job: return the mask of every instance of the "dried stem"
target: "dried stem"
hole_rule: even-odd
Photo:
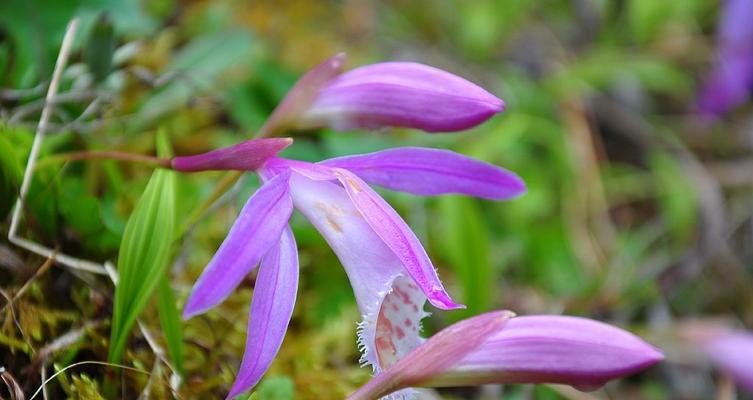
[[[95,365],[109,367],[114,367],[133,372],[138,372],[150,376],[151,373],[142,369],[130,367],[125,365],[96,361],[84,361],[71,364],[61,369],[51,376],[43,381],[39,388],[33,393],[29,400],[33,400],[41,392],[42,392],[46,385],[48,383],[54,379],[59,375],[70,369],[80,366],[85,365]]]
[[[47,131],[49,119],[52,113],[53,104],[52,100],[56,96],[62,73],[70,53],[75,33],[78,26],[78,19],[73,19],[68,25],[61,46],[47,93],[42,111],[23,177],[19,194],[11,219],[8,238],[11,243],[47,258],[51,258],[58,262],[71,268],[101,274],[107,274],[100,264],[84,260],[80,260],[63,254],[59,254],[55,251],[32,241],[16,236],[23,206],[30,187],[37,159],[41,148],[41,144]]]
[[[47,126],[52,110],[52,99],[56,96],[62,72],[69,56],[75,32],[78,26],[78,20],[74,19],[69,24],[66,31],[57,60],[40,118],[37,130],[34,138],[21,185],[20,192],[12,218],[9,233],[9,241],[14,242],[15,234],[17,229],[23,202],[28,192],[30,185],[35,163],[41,148],[41,144],[46,132]]]
[[[8,306],[13,304],[28,288],[28,287],[49,269],[53,264],[54,258],[51,257],[46,259],[44,263],[40,266],[32,277],[26,281],[23,285],[14,295],[9,301],[0,311],[1,314]]]
[[[43,159],[38,162],[37,168],[41,168],[48,165],[56,163],[74,161],[99,159],[102,160],[116,160],[129,162],[143,164],[155,167],[170,168],[171,164],[170,159],[154,157],[140,154],[115,151],[81,151],[76,152],[57,154]]]

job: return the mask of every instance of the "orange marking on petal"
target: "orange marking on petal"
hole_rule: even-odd
[[[405,337],[405,333],[403,329],[399,326],[396,326],[395,329],[396,334],[398,339],[401,339]]]
[[[392,324],[391,322],[384,312],[380,312],[378,316],[377,322],[375,342],[379,364],[385,368],[397,361],[397,350],[392,338]]]

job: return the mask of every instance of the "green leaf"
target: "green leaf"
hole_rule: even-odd
[[[175,176],[173,171],[159,169],[154,172],[142,196],[136,206],[127,223],[121,244],[118,260],[119,281],[116,286],[110,348],[108,359],[114,363],[119,362],[129,332],[165,272],[175,231]],[[165,148],[165,141],[162,135],[158,147]]]
[[[450,261],[461,283],[463,291],[463,301],[467,306],[466,314],[473,315],[490,310],[494,288],[495,276],[490,260],[490,242],[481,211],[475,201],[466,197],[448,196],[442,198],[440,202],[441,218],[446,224],[445,233],[442,237],[446,256]]]
[[[95,23],[89,35],[84,51],[84,59],[96,82],[101,82],[108,76],[112,68],[112,59],[116,45],[116,40],[112,21],[106,13],[102,13]]]
[[[174,294],[166,274],[161,280],[157,289],[157,302],[160,322],[167,345],[168,354],[178,372],[183,375],[185,371],[183,365],[184,356],[183,337],[181,321]]]
[[[5,136],[0,135],[0,219],[4,219],[7,214],[16,200],[18,191],[23,173],[17,159],[16,153],[13,146]],[[0,130],[4,130],[1,126]]]

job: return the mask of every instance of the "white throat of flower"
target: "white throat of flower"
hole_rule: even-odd
[[[350,280],[362,317],[358,327],[358,346],[362,353],[361,365],[370,365],[376,375],[425,341],[419,335],[422,319],[428,315],[423,308],[427,298],[406,273],[399,259],[372,230],[361,214],[353,205],[342,187],[332,182],[311,180],[294,172],[291,176],[291,194],[295,206],[319,231],[339,258]],[[401,392],[391,398],[404,398],[407,393]]]
[[[382,292],[382,301],[362,315],[362,320],[358,325],[358,344],[362,354],[361,361],[362,365],[370,365],[376,374],[394,364],[398,360],[420,345],[424,340],[420,335],[422,319],[430,314],[423,310],[426,300],[425,296],[410,278],[400,275],[395,278],[389,285],[388,290]]]

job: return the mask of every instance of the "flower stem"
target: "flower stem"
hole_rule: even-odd
[[[44,158],[37,163],[37,168],[56,163],[73,161],[97,159],[106,160],[116,160],[142,164],[155,167],[172,168],[170,159],[154,157],[140,154],[114,151],[81,151],[79,152],[63,153]]]

